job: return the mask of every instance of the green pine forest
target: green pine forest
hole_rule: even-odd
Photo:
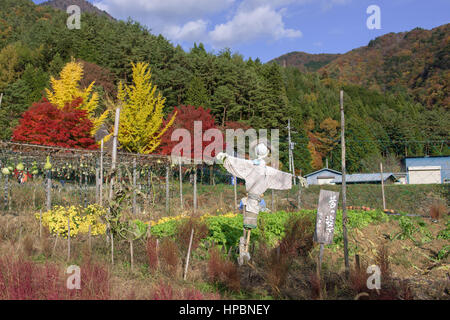
[[[175,106],[190,104],[210,108],[218,126],[225,126],[232,121],[256,128],[280,128],[280,151],[282,163],[287,167],[287,122],[290,117],[293,131],[295,166],[303,174],[324,167],[326,159],[331,168],[340,170],[340,133],[339,90],[343,89],[345,93],[347,161],[348,172],[373,172],[382,158],[399,159],[404,156],[450,155],[448,132],[450,121],[446,99],[429,100],[418,91],[399,90],[405,81],[400,81],[394,87],[395,77],[389,77],[389,84],[397,90],[383,89],[336,77],[337,60],[332,61],[332,72],[301,71],[295,66],[284,67],[278,63],[263,63],[257,58],[245,60],[239,53],[226,49],[219,52],[207,52],[202,44],[195,44],[189,53],[135,21],[115,21],[104,16],[83,13],[81,30],[69,30],[66,26],[67,14],[62,11],[36,5],[30,0],[2,0],[0,11],[0,91],[4,94],[0,112],[0,140],[10,140],[13,128],[17,125],[21,114],[42,98],[44,88],[48,88],[50,76],[57,76],[66,62],[74,58],[85,62],[85,82],[96,81],[95,90],[100,93],[102,107],[106,108],[108,99],[115,99],[118,81],[130,82],[131,62],[150,62],[153,80],[166,100],[164,113],[169,114]],[[428,67],[443,69],[438,80],[447,85],[449,78],[448,54],[438,61],[441,65]],[[445,36],[448,44],[448,32]]]

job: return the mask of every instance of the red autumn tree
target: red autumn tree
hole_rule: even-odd
[[[186,129],[190,134],[191,141],[190,146],[191,154],[191,158],[201,159],[201,154],[195,154],[194,145],[194,139],[198,138],[202,140],[201,149],[202,154],[206,147],[214,142],[214,138],[212,140],[205,140],[204,134],[209,129],[216,128],[214,116],[211,114],[209,109],[203,109],[203,107],[196,107],[191,105],[183,106],[175,107],[171,114],[167,115],[167,119],[171,119],[176,111],[177,113],[174,123],[165,133],[162,137],[160,146],[157,150],[157,153],[167,155],[171,155],[173,149],[181,140],[172,141],[172,133],[177,129]],[[197,134],[194,130],[194,121],[201,121],[201,129]],[[163,127],[168,121],[170,120],[165,120]],[[215,156],[215,152],[213,152],[211,156]],[[202,134],[200,138],[198,133]],[[183,156],[187,156],[182,154],[181,154]]]
[[[78,98],[74,100],[61,109],[49,102],[44,98],[41,102],[35,103],[23,114],[18,126],[14,129],[12,140],[18,142],[25,142],[35,144],[73,148],[92,149],[96,149],[97,145],[91,134],[92,124],[88,117],[86,111],[77,108],[82,103],[82,99]]]

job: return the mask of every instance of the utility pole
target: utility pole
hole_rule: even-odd
[[[346,161],[345,130],[345,121],[344,114],[343,95],[344,93],[342,89],[340,92],[340,102],[341,124],[341,150],[342,172],[342,211],[343,219],[342,217],[343,229],[344,253],[345,265],[345,269],[347,277],[349,276],[349,264],[348,249],[347,226],[346,227],[347,221],[346,194]]]
[[[3,93],[0,93],[0,109],[1,107],[3,95]]]

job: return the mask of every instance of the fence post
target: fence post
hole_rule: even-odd
[[[109,201],[111,201],[112,200],[114,184],[114,178],[116,166],[117,154],[117,144],[119,127],[120,115],[120,107],[118,107],[117,109],[116,107],[115,120],[113,137],[112,158],[111,171],[111,175],[109,195]]]
[[[193,205],[194,215],[196,214],[197,210],[197,166],[198,165],[194,164],[194,179],[193,184],[194,182],[193,189]]]
[[[68,241],[67,239],[68,247],[68,252],[67,261],[71,260],[70,259],[71,250],[71,246],[70,239],[71,241],[70,232],[70,215],[68,218]]]
[[[180,194],[180,206],[182,210],[183,208],[183,191],[182,178],[182,174],[181,157],[179,160],[179,178]]]
[[[4,182],[4,200],[5,210],[7,209],[8,205],[8,191],[9,187],[8,183],[9,175],[5,175]]]
[[[194,229],[192,229],[191,232],[189,244],[186,260],[186,263],[184,273],[184,280],[186,280],[187,274],[189,263],[191,250],[193,239]]]
[[[170,209],[169,206],[169,173],[170,167],[168,164],[166,167],[166,178],[165,176],[166,182],[166,211],[168,214]]]
[[[99,194],[100,192],[99,199],[99,205],[102,206],[103,200],[103,153],[104,145],[104,141],[102,138],[101,143],[100,162],[100,185]]]
[[[237,197],[237,178],[234,174],[233,176],[234,192],[234,208],[236,212],[238,210]]]
[[[51,209],[51,190],[52,186],[51,175],[51,170],[47,170],[47,205],[47,211],[50,211]]]
[[[99,187],[100,183],[99,178],[100,174],[99,172],[100,170],[97,166],[96,171],[95,180],[96,184],[95,182],[96,188],[96,203],[99,204]]]

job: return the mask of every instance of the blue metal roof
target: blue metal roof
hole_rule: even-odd
[[[381,174],[379,173],[364,173],[360,174],[347,174],[346,177],[346,183],[358,183],[381,182]],[[395,173],[383,173],[383,181],[385,181],[391,177],[391,176],[395,179],[397,179],[394,174]],[[335,183],[342,183],[342,176],[335,178]]]

